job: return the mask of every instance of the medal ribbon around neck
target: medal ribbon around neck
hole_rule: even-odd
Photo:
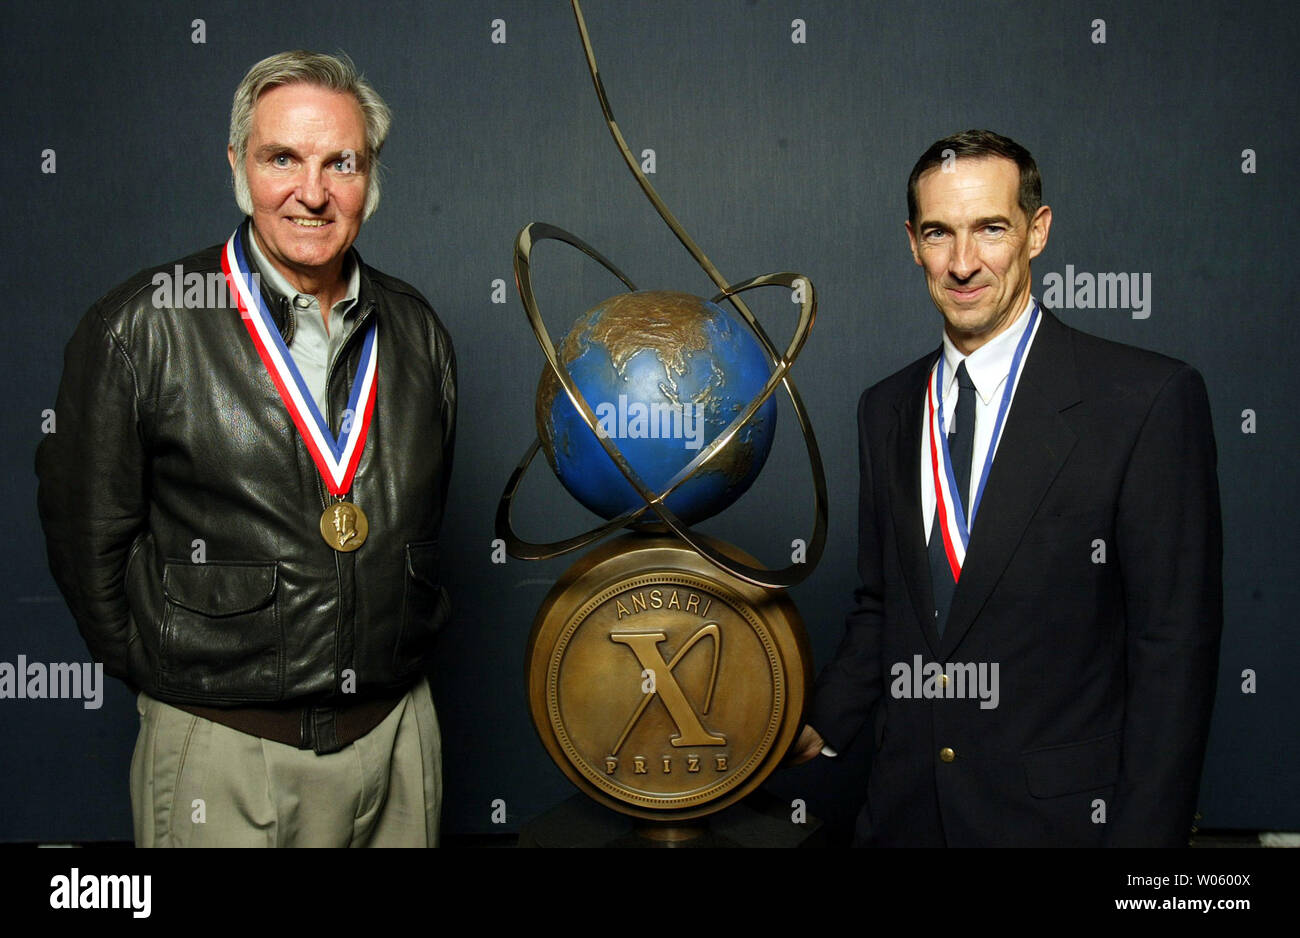
[[[222,254],[222,268],[236,298],[243,319],[255,347],[331,494],[342,497],[349,490],[365,445],[374,407],[377,381],[376,321],[373,317],[367,329],[348,407],[354,419],[344,422],[343,431],[337,439],[332,434],[255,285],[239,228],[227,242]]]
[[[1013,394],[1023,368],[1025,352],[1039,324],[1039,307],[1035,301],[1029,320],[1015,350],[999,407],[995,424],[969,513],[964,510],[965,494],[958,492],[945,427],[945,413],[942,395],[945,354],[941,352],[927,389],[928,420],[927,432],[933,481],[945,551],[955,582],[959,581],[969,540],[969,534],[979,507]]]

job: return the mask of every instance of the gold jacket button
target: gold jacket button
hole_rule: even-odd
[[[944,747],[940,751],[939,755],[941,760],[946,763],[952,763],[955,759],[955,754],[954,750],[948,747]]]

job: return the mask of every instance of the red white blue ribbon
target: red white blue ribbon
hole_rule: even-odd
[[[254,345],[331,494],[341,496],[349,491],[364,448],[374,408],[377,382],[376,321],[372,316],[364,338],[361,358],[353,384],[348,410],[353,419],[344,419],[339,437],[333,436],[265,304],[252,272],[238,228],[227,242],[222,254],[222,267]]]
[[[1029,320],[1015,350],[986,455],[969,512],[965,511],[966,494],[958,492],[947,435],[944,431],[945,413],[942,395],[945,355],[941,352],[927,388],[927,412],[926,434],[941,534],[954,581],[958,583],[969,540],[969,534],[979,507],[1013,394],[1023,369],[1025,352],[1035,333],[1040,320],[1039,307],[1035,301]]]

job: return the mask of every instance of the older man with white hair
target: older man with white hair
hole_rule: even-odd
[[[141,726],[130,773],[136,844],[142,846],[436,845],[441,787],[440,740],[425,670],[450,606],[438,572],[439,532],[450,472],[455,428],[455,362],[449,335],[419,291],[366,265],[351,245],[379,201],[378,158],[390,126],[389,108],[346,58],[287,51],[254,64],[234,94],[228,150],[237,203],[247,217],[226,243],[140,273],[107,294],[84,316],[67,349],[57,405],[58,427],[38,448],[39,504],[51,569],[95,658],[137,692]]]

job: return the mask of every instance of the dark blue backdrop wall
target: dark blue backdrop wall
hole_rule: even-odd
[[[834,649],[854,584],[855,404],[860,390],[938,344],[939,320],[904,243],[904,183],[912,162],[932,140],[958,129],[989,126],[1026,144],[1038,158],[1055,219],[1050,245],[1033,267],[1040,297],[1049,274],[1123,272],[1150,276],[1141,304],[1060,310],[1073,326],[1192,361],[1209,385],[1219,449],[1226,537],[1226,621],[1219,688],[1201,800],[1204,827],[1300,829],[1296,607],[1300,592],[1295,518],[1297,346],[1294,51],[1300,46],[1296,15],[1277,3],[862,3],[791,0],[638,3],[589,0],[587,19],[614,107],[635,151],[653,149],[658,190],[731,280],[787,268],[807,274],[819,288],[820,318],[794,373],[822,443],[829,478],[831,527],[824,563],[795,593],[821,665]],[[642,286],[711,294],[711,287],[650,209],[619,160],[602,122],[565,1],[170,3],[130,0],[116,4],[33,4],[6,12],[3,53],[4,352],[3,467],[9,523],[0,551],[4,579],[0,661],[84,661],[88,656],[48,572],[35,507],[33,451],[58,384],[63,346],[88,304],[130,273],[224,239],[238,222],[224,153],[231,92],[248,65],[270,53],[296,47],[349,52],[393,107],[396,122],[384,155],[386,196],[357,244],[369,262],[412,282],[431,300],[454,336],[460,361],[461,421],[443,557],[456,611],[432,678],[445,736],[447,833],[509,831],[572,793],[533,733],[522,686],[524,641],[537,604],[568,561],[492,564],[493,515],[502,484],[533,434],[531,401],[542,362],[514,292],[510,250],[517,230],[531,219],[556,223],[591,241]],[[127,771],[137,723],[129,692],[114,683],[98,711],[74,701],[0,700],[0,840],[130,839]],[[810,527],[810,477],[787,405],[774,454],[755,489],[710,529],[776,563]],[[535,274],[552,331],[617,288],[607,273],[552,244],[537,252]],[[777,773],[770,787],[835,820],[848,816],[867,767],[862,756]],[[528,535],[574,533],[591,522],[544,469],[528,481],[518,521]],[[754,300],[772,335],[788,336],[795,307],[779,294]],[[506,828],[491,823],[495,798],[507,804]],[[495,279],[508,284],[507,302],[492,302]],[[505,22],[505,42],[493,42],[494,19]]]

